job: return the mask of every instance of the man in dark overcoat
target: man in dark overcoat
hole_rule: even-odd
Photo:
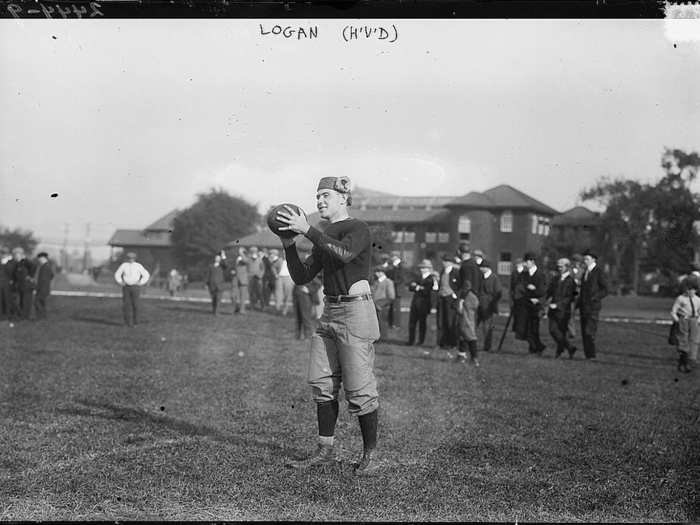
[[[411,346],[416,342],[416,326],[418,329],[418,345],[424,345],[426,335],[427,319],[431,310],[431,294],[438,289],[437,281],[432,274],[433,267],[430,259],[424,259],[418,266],[420,273],[418,277],[409,283],[408,289],[413,295],[410,306],[408,334],[409,336],[408,345]]]
[[[602,304],[602,300],[609,292],[606,275],[597,263],[598,259],[597,255],[590,251],[583,253],[584,271],[581,279],[580,292],[578,299],[578,306],[580,314],[581,332],[584,352],[586,359],[596,359],[595,339],[597,332],[598,320]]]
[[[571,307],[575,299],[577,286],[571,271],[571,264],[568,258],[562,258],[557,261],[557,273],[551,281],[547,289],[546,300],[549,300],[548,309],[549,331],[557,346],[555,355],[556,359],[566,350],[572,359],[577,348],[571,344],[568,336],[571,313]]]
[[[498,307],[502,294],[502,287],[499,278],[493,271],[490,263],[483,258],[478,267],[482,273],[482,278],[479,295],[479,305],[477,313],[477,324],[481,333],[483,341],[483,351],[490,351],[492,344],[494,324],[494,316],[498,315]]]
[[[51,284],[54,274],[46,252],[42,252],[37,255],[37,261],[35,273],[35,294],[34,301],[35,315],[37,320],[46,319],[46,304],[51,291]]]
[[[525,293],[525,297],[527,300],[527,310],[526,339],[528,343],[528,351],[532,354],[541,355],[546,347],[542,342],[540,338],[540,320],[544,299],[546,292],[546,276],[543,270],[537,267],[536,261],[536,257],[533,253],[529,252],[523,258],[525,265],[524,275]]]

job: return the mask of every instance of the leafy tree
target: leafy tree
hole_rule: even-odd
[[[254,232],[261,219],[256,206],[239,197],[232,196],[222,189],[212,189],[207,193],[199,194],[195,203],[177,215],[173,222],[173,231],[171,235],[176,259],[193,275],[201,274],[215,253],[219,252],[225,245],[238,238]]]
[[[4,246],[11,250],[16,247],[22,247],[28,256],[32,254],[39,242],[39,240],[34,237],[34,233],[29,230],[23,230],[19,228],[12,230],[6,227],[0,227],[0,246]]]
[[[593,187],[583,190],[580,195],[582,200],[595,200],[605,206],[598,232],[597,246],[611,264],[613,282],[631,282],[633,292],[638,292],[640,268],[650,272],[657,271],[668,278],[687,271],[687,265],[693,256],[693,249],[698,243],[698,235],[693,226],[694,221],[700,220],[700,196],[691,191],[689,185],[697,175],[700,159],[697,153],[688,154],[680,150],[671,150],[667,148],[662,156],[661,165],[667,174],[655,184],[643,184],[635,180],[602,178]]]

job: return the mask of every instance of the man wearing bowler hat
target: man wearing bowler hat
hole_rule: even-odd
[[[580,314],[581,334],[583,342],[583,348],[586,359],[596,359],[596,348],[595,341],[597,330],[599,314],[602,306],[602,300],[609,292],[606,276],[597,263],[598,258],[596,254],[589,250],[583,253],[584,270],[581,279],[580,291],[578,299],[578,306]]]
[[[433,267],[430,259],[423,259],[418,266],[420,274],[417,279],[413,280],[408,287],[409,291],[413,292],[413,296],[411,301],[409,317],[409,336],[408,345],[411,346],[416,342],[416,327],[418,327],[418,345],[424,345],[426,335],[427,318],[430,313],[432,292],[438,290],[438,283],[432,274]]]
[[[540,319],[544,300],[546,293],[546,277],[543,271],[537,267],[535,254],[531,252],[527,252],[523,258],[525,265],[524,278],[526,303],[527,307],[526,339],[528,343],[528,350],[530,354],[540,356],[546,347],[542,342],[540,338]]]
[[[126,325],[132,327],[138,323],[139,300],[140,294],[140,287],[146,285],[150,278],[150,274],[140,263],[136,262],[136,253],[132,252],[128,252],[126,256],[127,260],[120,265],[114,275],[116,282],[121,285],[122,289],[123,317]]]

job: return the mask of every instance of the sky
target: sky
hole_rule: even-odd
[[[197,194],[218,186],[259,206],[261,213],[274,203],[293,202],[313,212],[317,179],[327,175],[349,175],[357,186],[403,195],[461,195],[507,183],[563,212],[578,203],[578,193],[604,175],[651,181],[661,176],[660,157],[664,146],[700,151],[700,23],[685,27],[697,40],[678,38],[663,20],[293,20],[276,23],[306,28],[317,25],[318,39],[299,39],[270,34],[275,20],[4,20],[0,23],[0,225],[32,229],[45,246],[62,242],[67,224],[70,241],[82,242],[89,222],[91,243],[99,249],[117,228],[142,228],[173,209],[191,206]],[[346,43],[342,28],[350,25],[396,27],[397,41],[360,38]]]

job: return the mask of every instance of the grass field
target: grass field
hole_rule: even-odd
[[[0,519],[25,520],[88,519],[373,520],[687,521],[699,519],[698,484],[700,477],[700,373],[676,374],[674,350],[665,344],[666,326],[601,324],[599,361],[553,360],[551,343],[543,358],[530,357],[508,337],[502,352],[485,354],[479,369],[448,361],[443,353],[389,343],[378,344],[376,366],[381,396],[380,449],[384,467],[375,478],[355,479],[350,463],[362,446],[357,421],[342,411],[337,433],[344,460],[339,467],[303,473],[285,468],[286,459],[302,457],[315,446],[315,411],[304,378],[308,347],[293,338],[292,322],[267,314],[210,316],[206,304],[144,301],[144,323],[131,330],[121,326],[119,299],[52,297],[50,321],[0,326]]]

